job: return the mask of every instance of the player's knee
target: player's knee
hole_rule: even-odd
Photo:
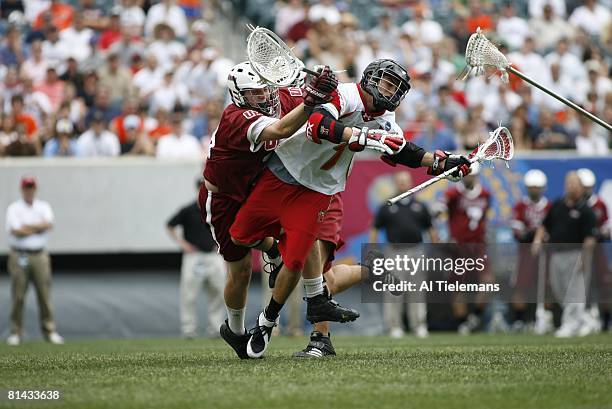
[[[288,270],[289,270],[293,273],[295,273],[300,274],[304,268],[304,261],[295,259],[296,260],[294,260],[289,259],[285,264]]]

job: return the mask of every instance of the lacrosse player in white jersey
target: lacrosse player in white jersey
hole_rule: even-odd
[[[460,167],[452,176],[458,179],[469,172],[470,161],[466,158],[440,151],[429,153],[404,139],[402,131],[395,121],[394,112],[410,88],[409,77],[405,69],[391,59],[375,60],[367,67],[359,84],[352,83],[340,84],[332,102],[314,108],[305,127],[279,145],[267,165],[267,170],[256,185],[247,202],[242,206],[230,231],[233,239],[238,243],[248,245],[268,235],[281,237],[279,247],[285,264],[276,281],[275,291],[268,306],[260,315],[251,335],[247,349],[249,356],[253,358],[261,357],[267,348],[271,333],[283,302],[295,286],[305,263],[305,244],[318,256],[310,257],[307,269],[323,269],[321,261],[329,263],[338,244],[342,204],[337,195],[344,190],[355,152],[371,149],[383,153],[383,160],[394,166],[398,163],[411,167],[428,166],[430,174],[439,174],[456,166]],[[307,347],[303,352],[308,356],[334,355],[326,328],[321,326],[321,331],[312,332],[311,341],[317,348]],[[307,301],[327,297],[324,291],[323,278],[304,279]],[[353,266],[355,271],[347,269],[332,281],[341,289],[348,288],[346,281],[360,282],[360,266]],[[308,302],[307,319],[314,323],[321,322],[314,303]],[[352,315],[348,317],[337,317],[336,321],[343,322],[357,318]],[[299,236],[294,232],[294,240],[289,240],[289,231],[299,232]],[[326,244],[312,247],[316,239]],[[322,351],[323,344],[329,345],[329,351]]]

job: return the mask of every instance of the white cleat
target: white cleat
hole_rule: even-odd
[[[399,339],[403,337],[404,335],[404,330],[398,327],[394,327],[396,328],[392,328],[389,333],[389,336],[394,339]]]
[[[51,332],[48,336],[47,340],[52,344],[59,345],[63,345],[65,342],[64,338],[56,332]]]
[[[7,339],[6,341],[7,345],[12,346],[18,346],[21,344],[21,340],[22,341],[20,336],[16,334],[11,334]]]
[[[428,337],[429,335],[426,325],[421,324],[423,325],[418,325],[414,331],[414,335],[418,338],[423,339]]]
[[[551,332],[554,330],[553,315],[551,311],[545,310],[538,310],[536,313],[536,321],[534,327],[534,333],[537,335],[543,335]]]

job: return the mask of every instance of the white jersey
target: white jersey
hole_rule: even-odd
[[[336,144],[323,139],[319,145],[306,138],[306,124],[291,137],[281,141],[275,152],[290,175],[300,184],[310,189],[324,194],[331,195],[345,191],[346,181],[352,166],[354,152],[349,150],[346,143]],[[402,134],[402,130],[395,121],[395,113],[387,111],[376,113],[367,113],[362,98],[362,91],[359,85],[354,83],[344,83],[338,85],[337,92],[331,102],[322,106],[345,126],[358,127],[366,126],[372,129],[382,129]]]

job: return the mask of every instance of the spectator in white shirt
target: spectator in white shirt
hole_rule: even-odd
[[[122,0],[120,7],[119,5],[121,26],[133,36],[138,36],[142,34],[146,17],[144,11],[138,4],[139,0]]]
[[[551,81],[548,85],[549,89],[566,98],[571,99],[575,92],[575,87],[570,79],[566,76],[562,75],[561,71],[561,67],[558,62],[554,62],[550,65]],[[555,112],[563,111],[567,108],[566,105],[554,98],[546,98],[543,102],[547,108]]]
[[[31,55],[22,65],[20,74],[24,77],[30,78],[36,86],[45,79],[48,66],[49,66],[48,61],[43,55],[42,50],[42,44],[40,40],[36,40],[31,45]]]
[[[48,232],[53,226],[54,216],[50,205],[46,202],[36,199],[36,180],[32,177],[23,177],[21,181],[21,189],[22,199],[12,203],[8,208],[6,214],[6,227],[10,249],[7,265],[12,284],[11,332],[6,342],[12,346],[18,346],[23,340],[23,308],[30,279],[34,283],[39,306],[41,327],[46,340],[55,344],[63,344],[64,340],[56,331],[50,299],[51,268],[50,257],[46,250],[48,239]]]
[[[339,23],[340,23],[341,17],[340,13],[337,7],[332,0],[322,0],[313,6],[309,9],[308,16],[311,21],[318,21],[324,19],[329,25],[334,26]]]
[[[162,23],[169,25],[174,31],[178,37],[185,37],[187,33],[188,23],[184,12],[180,7],[176,5],[174,0],[164,0],[161,2],[151,7],[148,12],[145,24],[145,35],[149,37],[153,36],[156,26]]]
[[[291,27],[300,22],[303,21],[306,15],[306,11],[302,0],[289,0],[285,3],[281,3],[278,7],[275,19],[275,26],[274,30],[279,37],[284,38]]]
[[[419,40],[422,44],[431,45],[439,43],[443,38],[443,30],[439,23],[429,18],[425,19],[425,14],[427,11],[423,5],[419,4],[413,8],[413,14],[412,19],[402,25],[402,30],[413,38]]]
[[[145,67],[141,69],[134,75],[132,83],[136,89],[139,96],[144,99],[148,98],[162,83],[164,74],[164,70],[157,64],[157,59],[153,53],[149,53],[146,58],[146,63]]]
[[[94,31],[84,26],[82,13],[76,12],[73,17],[73,22],[72,26],[67,28],[60,33],[60,40],[65,46],[68,51],[68,55],[74,58],[77,62],[81,62],[87,59],[91,53],[91,45],[90,47],[91,40],[94,34]]]
[[[545,53],[551,49],[563,38],[573,38],[575,34],[575,28],[564,19],[555,14],[553,7],[549,4],[544,5],[543,13],[541,17],[531,19],[529,23],[533,37],[535,41],[537,50],[541,53]]]
[[[70,54],[70,50],[67,44],[61,41],[60,42],[59,32],[56,27],[49,27],[47,34],[47,38],[42,45],[42,54],[51,66],[60,67],[66,61]]]
[[[599,4],[594,0],[584,0],[584,5],[576,8],[572,13],[569,19],[569,23],[576,27],[584,29],[588,33],[593,36],[599,36],[603,28],[609,23],[611,15],[609,9]]]
[[[156,157],[166,159],[175,159],[182,158],[187,159],[191,158],[196,159],[202,159],[202,146],[196,137],[183,132],[183,113],[176,109],[172,115],[171,124],[172,132],[169,134],[160,138],[157,146]]]
[[[104,114],[100,111],[93,113],[91,127],[86,131],[80,135],[77,141],[77,156],[84,157],[118,156],[120,153],[120,144],[117,136],[106,129],[106,125],[104,121]]]
[[[542,16],[544,5],[550,5],[554,12],[554,14],[563,18],[566,16],[566,0],[528,0],[528,10],[530,18],[538,18]]]
[[[525,38],[529,35],[530,31],[529,25],[528,25],[526,20],[516,16],[512,3],[507,3],[502,8],[502,12],[497,24],[497,33],[508,45],[511,50],[521,49]]]
[[[596,132],[595,127],[600,125],[595,125],[592,121],[587,118],[581,116],[579,119],[580,123],[580,134],[577,136],[575,141],[577,153],[580,155],[589,156],[604,156],[609,154],[608,138],[604,134]]]
[[[508,59],[512,64],[516,64],[523,73],[541,84],[546,84],[550,82],[550,73],[547,65],[543,57],[534,51],[535,47],[534,39],[531,37],[526,37],[523,46],[520,51],[515,52],[508,54]],[[533,93],[533,97],[536,103],[540,103],[544,98],[549,98],[549,96],[539,90]]]
[[[150,103],[152,111],[156,111],[160,109],[163,109],[167,111],[172,111],[177,104],[184,106],[189,105],[190,99],[189,90],[185,84],[173,81],[173,72],[168,70],[165,74],[161,85],[153,92]]]
[[[176,63],[184,58],[186,54],[186,49],[185,45],[179,42],[174,39],[174,31],[168,24],[159,24],[156,29],[156,41],[150,44],[146,51],[155,55],[160,66],[164,69],[172,69]]]
[[[583,82],[587,79],[587,73],[584,65],[580,59],[576,55],[569,51],[569,42],[567,38],[563,37],[557,42],[555,50],[544,57],[549,66],[555,63],[559,64],[561,71],[561,75],[568,78],[577,84]]]

